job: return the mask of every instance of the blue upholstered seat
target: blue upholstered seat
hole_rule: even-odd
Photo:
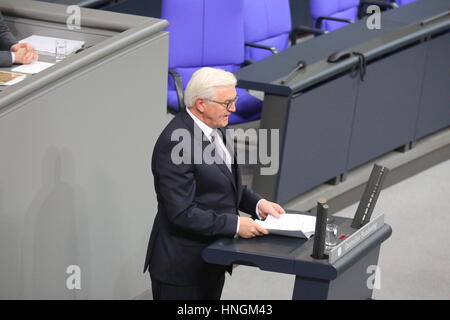
[[[418,0],[398,0],[394,1],[400,6],[403,6],[413,2],[415,2]]]
[[[169,34],[169,69],[180,75],[183,90],[187,84],[193,73],[200,68],[206,66],[219,68],[232,72],[240,68],[244,61],[244,35],[243,4],[242,0],[234,0],[231,6],[229,0],[165,0],[162,4],[162,18],[170,21],[167,30]],[[262,101],[252,96],[243,89],[238,89],[239,100],[236,106],[236,113],[230,117],[230,124],[259,119],[262,105]],[[173,111],[179,110],[179,101],[173,77],[169,76],[168,87],[168,107]]]
[[[311,0],[310,5],[311,15],[316,27],[328,31],[332,31],[345,26],[350,23],[355,22],[358,18],[358,9],[360,1],[358,0]],[[343,20],[341,21],[335,21],[337,20]]]
[[[278,52],[286,49],[289,45],[289,34],[291,30],[291,21],[289,0],[244,0],[244,22],[245,42],[275,48]],[[245,57],[249,60],[260,60],[274,54],[268,50],[246,46],[245,51]]]

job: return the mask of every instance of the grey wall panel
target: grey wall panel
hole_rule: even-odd
[[[15,35],[16,39],[20,40],[35,34],[44,36],[64,38],[74,40],[85,41],[85,46],[91,46],[118,34],[118,32],[101,29],[90,28],[88,27],[83,27],[82,32],[67,29],[67,25],[53,22],[21,18],[9,16],[4,18],[14,36]]]
[[[150,168],[151,150],[164,125],[166,114],[166,81],[168,37],[166,33],[160,33],[152,38],[141,41],[64,77],[8,107],[0,116],[0,298],[54,298],[63,299],[82,298],[101,299],[134,297],[149,289],[149,279],[142,272],[148,238],[157,205]],[[66,268],[70,265],[78,265],[81,269],[81,290],[68,290]]]
[[[429,41],[427,44],[428,47],[425,73],[422,90],[422,94],[415,138],[418,139],[424,136],[447,126],[450,124],[450,59],[448,58],[450,53],[450,32]]]
[[[425,60],[426,47],[422,45],[414,46],[372,63],[367,67],[366,80],[360,84],[352,133],[352,140],[349,155],[348,169],[351,169],[413,140],[415,127],[418,111],[419,100]]]
[[[280,174],[277,201],[285,202],[313,187],[344,172],[349,144],[358,80],[346,75],[326,83],[293,99],[290,107],[280,168]]]
[[[4,16],[12,16],[35,19],[39,16],[40,20],[61,23],[65,25],[70,15],[67,11],[69,5],[74,4],[67,2],[63,4],[46,3],[46,2],[27,0],[0,0],[0,7]],[[145,24],[153,20],[153,24],[161,23],[168,24],[162,20],[133,15],[125,14],[119,15],[113,12],[101,11],[94,9],[84,8],[80,8],[81,13],[80,18],[81,26],[108,30],[113,31],[122,31],[133,28],[141,24]]]

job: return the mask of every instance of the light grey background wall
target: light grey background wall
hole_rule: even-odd
[[[142,272],[149,232],[157,208],[150,165],[152,148],[165,123],[166,113],[166,86],[168,35],[163,31],[138,42],[63,78],[0,111],[0,298],[74,299],[83,298],[96,299],[133,298],[149,288],[149,279]],[[66,270],[69,265],[78,265],[81,271],[81,290],[68,290],[66,286],[67,275]]]

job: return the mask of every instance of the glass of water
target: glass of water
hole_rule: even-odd
[[[67,54],[67,45],[66,40],[61,39],[57,39],[55,42],[55,58],[56,62],[59,62],[65,59]]]
[[[331,249],[332,247],[336,246],[338,238],[338,229],[336,224],[334,224],[330,223],[326,225],[326,227],[325,244],[327,249]]]

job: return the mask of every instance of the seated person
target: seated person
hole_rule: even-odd
[[[0,67],[6,67],[10,66],[15,63],[20,64],[28,64],[38,60],[38,53],[34,49],[32,45],[28,43],[17,43],[17,41],[9,29],[3,18],[2,14],[0,12]]]

